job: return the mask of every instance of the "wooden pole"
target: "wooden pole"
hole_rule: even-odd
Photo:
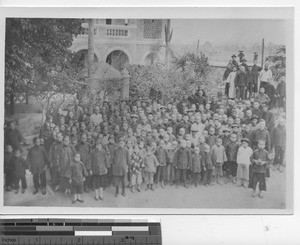
[[[262,54],[261,67],[263,70],[264,58],[264,39],[262,39]]]
[[[199,54],[199,42],[200,40],[198,38],[197,47],[197,57]]]

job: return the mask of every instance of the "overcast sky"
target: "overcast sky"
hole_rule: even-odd
[[[215,20],[177,19],[171,20],[171,24],[174,30],[173,35],[172,42],[184,44],[195,43],[200,38],[200,45],[207,41],[211,42],[213,44],[224,44],[228,43],[241,44],[246,44],[244,45],[261,42],[262,38],[265,38],[265,43],[282,44],[286,43],[285,39],[286,33],[285,24],[285,20],[229,20],[223,19]]]

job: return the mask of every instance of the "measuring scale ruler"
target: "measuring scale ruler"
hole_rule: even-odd
[[[85,245],[97,245],[126,244],[139,244],[148,245],[146,244],[158,245],[162,245],[161,228],[160,219],[1,219],[0,230],[0,244],[7,245]]]

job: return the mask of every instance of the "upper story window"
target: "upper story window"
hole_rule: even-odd
[[[112,19],[106,19],[106,25],[111,25],[112,23]]]

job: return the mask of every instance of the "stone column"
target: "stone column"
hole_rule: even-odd
[[[123,79],[122,77],[123,85],[123,86],[121,90],[121,98],[124,99],[129,99],[129,91],[130,79],[129,72],[124,68],[121,73],[122,73]]]

